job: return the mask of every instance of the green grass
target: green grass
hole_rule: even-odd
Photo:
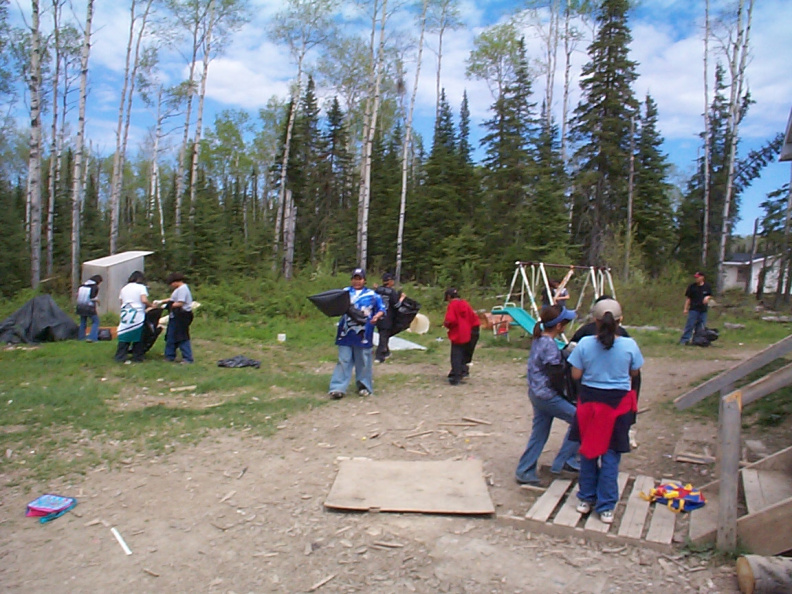
[[[253,287],[238,281],[222,286],[193,288],[197,298],[208,305],[199,311],[192,329],[197,363],[188,367],[162,361],[163,339],[159,340],[143,365],[120,365],[113,362],[114,342],[88,344],[69,341],[0,351],[0,471],[11,481],[45,480],[82,472],[98,464],[117,465],[137,454],[158,454],[203,438],[217,430],[269,436],[284,418],[328,403],[326,392],[337,352],[333,344],[336,321],[320,315],[304,297],[339,284],[336,278],[303,276],[293,284],[265,279]],[[759,349],[788,335],[788,325],[763,322],[743,295],[725,296],[711,313],[709,326],[721,328],[721,339],[708,349],[676,346],[683,319],[679,287],[618,287],[628,321],[633,326],[658,325],[661,330],[631,330],[646,356],[720,358],[738,348]],[[407,293],[419,299],[432,326],[426,335],[403,334],[428,350],[399,352],[400,363],[447,366],[449,348],[442,322],[444,310],[441,288],[409,287]],[[513,330],[508,341],[482,329],[476,364],[517,364],[523,373],[531,342],[522,330]],[[792,413],[792,389],[781,391],[750,406],[744,422],[775,425]],[[217,360],[241,354],[262,361],[261,369],[218,369]],[[0,318],[6,317],[34,295],[30,291],[0,304]],[[394,381],[419,384],[433,379],[411,370],[394,376]],[[474,308],[488,310],[495,302],[490,295],[471,292]],[[718,417],[712,398],[693,409],[693,414]],[[67,297],[54,296],[64,311],[72,311]],[[745,329],[726,330],[724,322],[744,323]],[[195,385],[195,390],[170,392],[174,388]],[[280,344],[275,337],[286,333],[286,341]],[[102,323],[113,323],[117,318],[106,316]],[[290,316],[277,313],[288,306]]]

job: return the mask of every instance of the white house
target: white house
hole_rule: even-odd
[[[723,265],[725,276],[723,290],[736,289],[745,290],[746,280],[750,277],[749,292],[756,293],[761,272],[765,268],[763,293],[774,293],[777,285],[780,259],[779,255],[766,256],[761,254],[756,254],[751,262],[751,254],[738,253],[730,255]]]

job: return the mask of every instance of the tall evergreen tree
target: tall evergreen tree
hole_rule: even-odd
[[[577,164],[573,185],[574,212],[573,229],[575,240],[583,246],[588,264],[603,264],[603,249],[608,238],[627,219],[628,179],[631,140],[630,123],[639,108],[631,85],[637,77],[636,62],[629,59],[630,30],[627,25],[628,0],[603,0],[597,17],[598,29],[597,34],[588,51],[590,60],[583,68],[580,81],[581,97],[571,124],[571,138],[578,146],[574,158]]]
[[[463,222],[463,215],[458,207],[458,197],[454,183],[454,170],[459,164],[453,118],[444,90],[441,93],[439,117],[435,124],[432,148],[424,168],[425,179],[414,200],[407,204],[406,218],[404,267],[425,282],[431,280],[434,267],[442,260],[442,250],[441,243],[444,239],[457,234]]]
[[[636,146],[635,167],[634,208],[633,220],[635,240],[643,247],[644,261],[651,275],[658,275],[668,260],[673,250],[674,231],[673,226],[673,211],[671,203],[671,186],[666,180],[669,165],[666,157],[661,151],[662,139],[657,128],[658,109],[651,96],[647,94]]]
[[[533,149],[537,133],[535,103],[530,101],[532,86],[523,38],[518,43],[517,53],[518,57],[513,76],[503,87],[503,91],[496,99],[492,109],[495,115],[484,124],[487,131],[481,142],[487,148],[484,160],[483,187],[487,212],[488,228],[485,232],[486,242],[486,255],[494,271],[506,274],[511,270],[514,261],[525,259],[525,245],[529,243],[531,234],[535,231],[535,221],[528,195],[528,191],[533,165]]]

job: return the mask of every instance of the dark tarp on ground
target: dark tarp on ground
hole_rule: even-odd
[[[34,297],[0,324],[0,344],[13,343],[31,343],[77,339],[79,325],[68,315],[59,308],[50,295],[45,294]]]

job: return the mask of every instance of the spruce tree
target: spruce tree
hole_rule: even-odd
[[[627,218],[628,180],[631,140],[630,123],[639,108],[631,84],[637,79],[636,62],[629,59],[630,32],[627,25],[628,0],[603,0],[597,16],[597,35],[588,50],[590,60],[583,68],[580,81],[581,97],[571,124],[571,141],[577,145],[574,159],[577,164],[573,185],[574,212],[573,227],[574,239],[583,246],[588,264],[603,264],[603,249],[607,240]]]
[[[532,87],[524,43],[522,38],[518,44],[518,58],[513,78],[504,85],[502,93],[496,99],[492,109],[494,116],[484,124],[487,131],[481,140],[487,151],[484,160],[483,184],[484,200],[487,210],[488,227],[485,231],[487,251],[486,256],[494,271],[506,274],[511,271],[514,261],[526,259],[525,246],[530,243],[530,236],[536,231],[534,215],[528,194],[533,164],[532,148],[536,139],[537,129],[534,103],[530,101]]]
[[[657,106],[651,96],[647,95],[636,146],[633,226],[636,242],[643,247],[644,261],[650,274],[656,276],[660,273],[672,254],[674,237],[673,220],[673,211],[671,203],[671,186],[666,180],[669,164],[666,157],[661,151],[662,139],[657,128]]]

